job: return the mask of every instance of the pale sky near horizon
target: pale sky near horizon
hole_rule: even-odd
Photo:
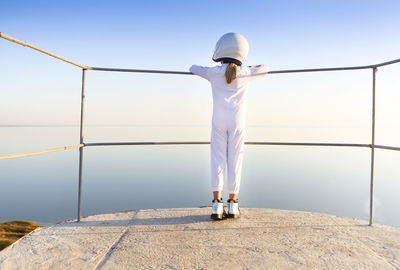
[[[187,71],[191,64],[212,65],[211,57],[215,43],[221,35],[227,32],[239,32],[248,39],[250,46],[249,56],[244,64],[267,64],[271,70],[347,66],[373,64],[399,58],[400,1],[156,1],[6,1],[1,2],[0,32],[27,42],[84,65],[110,67],[176,70]],[[316,127],[346,127],[369,128],[371,117],[371,70],[305,74],[269,75],[254,82],[249,88],[248,125]],[[194,76],[111,73],[87,71],[86,124],[209,125],[212,105],[209,83]],[[0,38],[0,72],[1,76],[0,125],[21,124],[79,124],[81,69]],[[400,96],[399,79],[400,64],[380,69],[377,78],[377,125],[393,138],[400,135],[400,130],[396,123],[400,111],[396,102]]]

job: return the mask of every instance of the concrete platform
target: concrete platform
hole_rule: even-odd
[[[377,224],[371,227],[367,226],[367,221],[341,217],[326,214],[268,209],[242,208],[242,217],[236,220],[210,221],[210,207],[202,208],[150,209],[92,216],[82,219],[81,223],[68,221],[55,225],[40,228],[0,252],[0,269],[400,269],[400,228]]]

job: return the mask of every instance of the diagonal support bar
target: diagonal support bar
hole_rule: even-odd
[[[28,43],[17,39],[0,32],[0,37],[10,41],[21,45],[27,47],[31,48],[35,50],[53,57],[68,63],[74,65],[83,69],[87,69],[89,67],[84,66],[72,61],[45,50]]]

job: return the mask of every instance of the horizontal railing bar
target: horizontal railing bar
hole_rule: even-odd
[[[375,68],[387,65],[395,64],[400,62],[400,59],[397,59],[389,61],[373,65],[359,66],[347,67],[327,68],[307,69],[287,70],[282,70],[266,72],[269,74],[288,73],[294,73],[309,72],[313,72],[332,71],[353,70],[357,70]]]
[[[24,157],[37,155],[54,152],[73,149],[82,147],[91,146],[107,146],[130,145],[199,145],[210,144],[210,141],[185,141],[183,142],[111,142],[89,143],[75,145],[62,147],[39,151],[26,153],[6,155],[1,155],[0,160]],[[319,143],[285,142],[245,142],[245,144],[250,145],[257,145],[296,146],[322,146],[345,147],[363,147],[372,148],[371,144],[359,144],[337,143]],[[374,145],[375,148],[400,151],[400,147],[385,146],[379,145]]]
[[[192,72],[176,71],[155,70],[135,69],[130,69],[112,68],[92,67],[88,67],[88,70],[103,71],[107,71],[124,72],[143,73],[150,73],[169,74],[177,74],[190,75],[194,75]]]
[[[345,67],[331,68],[308,69],[285,70],[282,70],[272,71],[256,74],[259,75],[271,74],[290,73],[314,72],[331,71],[355,70],[374,68],[376,66],[370,65],[368,66]],[[176,74],[191,75],[195,75],[191,72],[177,71],[159,70],[155,70],[133,69],[110,68],[95,67],[88,67],[88,70],[101,71],[127,72],[140,73],[147,73],[170,74]]]
[[[271,71],[263,73],[259,73],[258,75],[271,74],[294,73],[314,72],[337,71],[354,70],[358,70],[374,68],[386,65],[394,64],[400,62],[400,59],[390,61],[374,65],[359,66],[345,67],[325,68],[303,69],[285,70],[281,70]],[[109,68],[95,67],[88,67],[89,70],[102,71],[128,72],[139,73],[147,73],[170,74],[176,74],[191,75],[195,75],[191,72],[178,71],[160,70],[133,69]]]
[[[305,69],[285,70],[270,71],[265,73],[263,73],[259,75],[266,74],[273,74],[292,73],[297,73],[312,72],[316,72],[335,71],[353,70],[357,70],[368,69],[375,67],[371,65],[367,65],[369,66],[362,66],[346,67],[326,68]]]
[[[85,145],[83,144],[77,144],[79,145],[67,146],[45,150],[33,152],[17,154],[6,155],[2,155],[0,156],[0,160],[2,160],[16,158],[31,156],[43,154],[47,153],[60,151],[73,149],[82,147]]]
[[[379,64],[373,65],[374,68],[384,66],[393,64],[398,63],[400,62],[400,59],[396,59],[394,60],[393,60],[385,62]]]
[[[379,145],[375,145],[374,147],[376,148],[390,150],[400,151],[400,147],[385,146]]]
[[[245,144],[254,145],[277,145],[296,146],[326,146],[345,147],[366,147],[370,148],[372,146],[369,144],[356,144],[336,143],[310,143],[282,142],[245,142]]]
[[[0,32],[0,37],[10,41],[33,49],[48,55],[63,61],[81,68],[86,69],[88,68],[75,62],[74,62],[62,57],[35,46],[23,41],[21,41],[17,39]]]
[[[207,144],[211,143],[207,141],[187,141],[185,142],[110,142],[88,143],[84,143],[85,147],[88,146],[106,146],[127,145],[184,145]],[[308,143],[286,142],[245,142],[245,144],[252,145],[276,145],[299,146],[333,146],[354,147],[371,147],[371,144],[356,144],[334,143]]]
[[[211,142],[190,141],[186,141],[188,142],[111,142],[91,143],[85,143],[85,147],[88,146],[108,146],[127,145],[179,145],[202,144],[208,144]]]

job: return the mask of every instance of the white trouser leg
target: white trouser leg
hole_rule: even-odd
[[[227,134],[226,130],[218,129],[213,124],[211,134],[210,148],[211,152],[211,191],[222,191],[223,187],[224,173],[226,169],[227,157]]]
[[[245,135],[244,129],[235,129],[228,132],[228,154],[227,158],[228,178],[228,188],[229,194],[238,194],[240,188],[241,176],[243,159],[244,147],[244,133]]]

